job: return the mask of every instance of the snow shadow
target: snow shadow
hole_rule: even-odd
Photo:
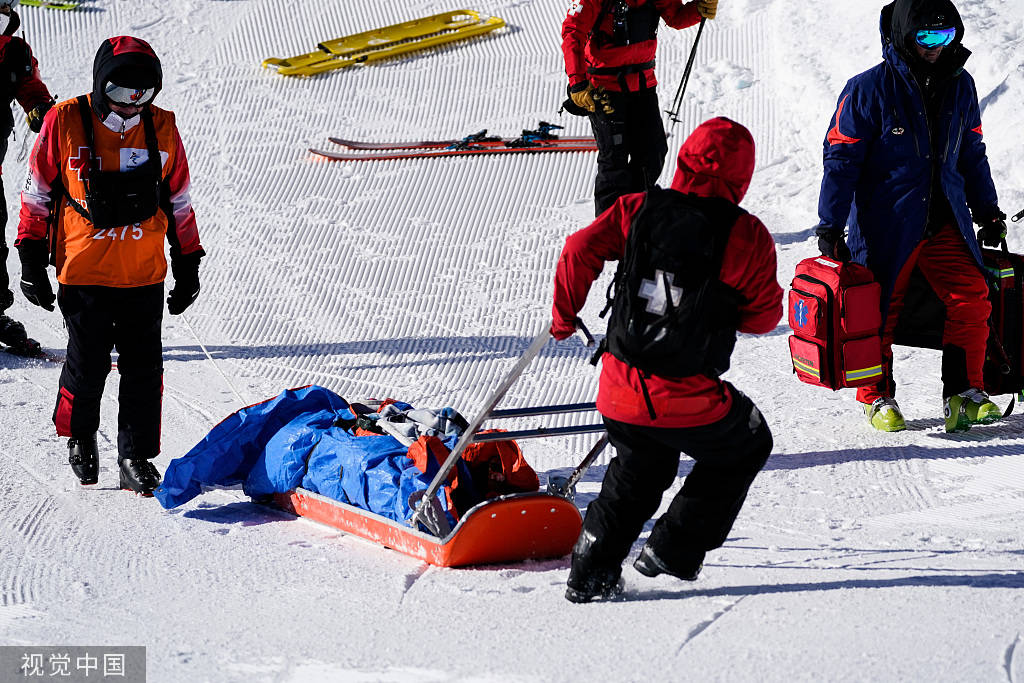
[[[294,520],[295,516],[270,506],[252,502],[241,501],[220,505],[202,504],[196,508],[182,513],[182,517],[218,524],[227,525],[255,526],[268,523],[283,522]]]
[[[754,595],[782,594],[857,589],[888,589],[912,587],[962,587],[975,589],[980,588],[1024,588],[1024,572],[1009,573],[965,574],[938,574],[881,579],[859,579],[813,582],[787,583],[772,585],[754,585],[724,586],[707,589],[683,589],[670,591],[664,590],[647,591],[637,594],[630,592],[624,595],[621,602],[638,602],[654,600],[729,597],[741,598]]]
[[[306,357],[355,356],[433,356],[422,360],[400,360],[401,366],[430,365],[441,361],[450,362],[454,356],[462,362],[521,357],[533,339],[529,337],[506,335],[459,337],[439,336],[408,338],[372,339],[348,342],[268,345],[205,345],[214,359],[236,359],[249,360]],[[588,359],[595,349],[583,345],[580,341],[574,339],[561,342],[550,341],[538,355],[545,357],[579,357]],[[164,350],[165,360],[186,361],[207,359],[199,345],[165,345]],[[382,367],[362,364],[359,368]]]
[[[910,445],[829,451],[814,451],[801,453],[772,454],[763,470],[791,470],[864,461],[885,461],[894,462],[903,460],[920,459],[932,460],[1017,455],[1024,454],[1024,442],[1013,444],[996,444],[989,446],[980,446],[966,447],[962,445],[952,445],[948,447],[932,448]]]

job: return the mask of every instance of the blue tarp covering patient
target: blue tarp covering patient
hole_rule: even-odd
[[[415,436],[406,425],[391,428],[394,433],[355,435],[352,428],[360,416],[344,398],[316,385],[285,391],[273,399],[239,410],[221,422],[187,454],[170,462],[161,486],[153,493],[165,509],[176,507],[198,496],[205,487],[231,487],[241,484],[244,492],[254,498],[287,491],[300,487],[401,522],[408,520],[415,510],[410,505],[411,494],[427,489],[438,467],[434,462],[424,474],[407,455]],[[424,433],[436,435],[448,450],[453,448],[462,428],[455,420],[440,420]],[[414,412],[411,405],[398,402],[386,406],[391,413],[404,413],[397,422],[410,423],[404,416]],[[438,499],[453,525],[454,519],[444,487],[438,493]],[[460,480],[470,482],[468,472]]]

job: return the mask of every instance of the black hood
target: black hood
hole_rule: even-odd
[[[100,118],[104,119],[109,112],[104,95],[104,89],[107,82],[111,81],[121,86],[142,89],[155,88],[158,94],[162,86],[162,69],[160,61],[152,48],[147,42],[137,38],[126,36],[120,36],[105,40],[101,45],[94,60],[93,77],[92,104]]]
[[[962,67],[969,53],[962,45],[964,26],[958,11],[950,0],[895,0],[882,9],[880,28],[883,36],[883,41],[891,44],[912,69],[927,68],[952,71]],[[953,42],[944,49],[937,63],[933,66],[919,58],[914,47],[916,32],[923,28],[945,28],[951,26],[956,27],[956,36]]]

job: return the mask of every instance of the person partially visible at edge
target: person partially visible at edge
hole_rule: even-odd
[[[959,431],[1000,420],[1001,412],[984,391],[983,371],[991,308],[979,241],[988,246],[998,246],[1006,234],[1005,216],[999,209],[986,151],[975,82],[963,68],[971,52],[961,44],[965,29],[955,6],[948,0],[896,0],[882,8],[880,20],[884,62],[850,79],[841,94],[824,143],[824,171],[819,200],[819,248],[823,255],[865,264],[882,286],[882,379],[875,385],[858,388],[857,395],[873,428],[887,432],[905,429],[905,419],[895,399],[892,342],[908,283],[916,267],[947,308],[941,367],[946,432]],[[976,238],[971,219],[981,227]]]
[[[595,182],[595,215],[602,214],[620,195],[642,191],[656,183],[661,173],[668,148],[658,100],[654,67],[659,23],[662,18],[671,28],[682,29],[695,25],[703,18],[714,19],[719,0],[694,0],[685,3],[681,0],[572,0],[562,26],[562,46],[573,113],[589,115],[598,149],[598,166]]]
[[[614,595],[619,589],[621,566],[645,524],[658,509],[663,494],[675,480],[681,452],[697,461],[665,514],[659,518],[633,566],[647,577],[666,573],[685,580],[696,580],[707,551],[722,546],[739,512],[750,486],[774,447],[771,432],[754,403],[731,384],[715,376],[662,377],[653,374],[643,378],[623,360],[606,351],[603,356],[596,404],[617,454],[609,463],[598,497],[588,507],[580,536],[574,548],[566,598],[576,602]],[[627,237],[644,202],[646,193],[626,194],[587,227],[567,237],[555,274],[552,335],[563,340],[574,333],[576,317],[605,262],[623,259]],[[761,335],[774,329],[781,318],[783,293],[777,281],[775,244],[769,232],[756,216],[740,211],[725,243],[719,280],[736,295],[735,329],[725,331],[734,340],[736,331]],[[754,142],[747,128],[725,118],[715,118],[700,125],[681,146],[671,190],[699,198],[721,198],[737,206],[748,189],[754,166]],[[652,419],[644,394],[644,383],[657,417]]]
[[[0,98],[4,106],[0,108],[0,165],[6,155],[9,137],[14,128],[14,120],[10,107],[11,102],[15,99],[26,113],[26,120],[31,131],[37,133],[42,125],[43,116],[53,106],[53,98],[40,77],[38,64],[28,44],[14,34],[20,26],[20,17],[14,8],[19,0],[0,0],[0,79],[2,94]],[[5,311],[14,304],[14,295],[10,288],[7,260],[9,252],[6,240],[6,227],[8,219],[7,206],[2,180],[0,175],[0,244],[0,343],[6,346],[11,352],[26,355],[36,355],[39,351],[39,344],[27,337],[24,326],[6,315]]]
[[[96,484],[98,475],[97,431],[100,425],[100,402],[106,376],[111,368],[111,350],[117,348],[120,380],[117,444],[120,487],[150,496],[161,480],[153,461],[160,451],[162,376],[161,327],[167,266],[163,242],[169,242],[174,286],[166,300],[169,313],[180,314],[199,296],[199,260],[204,256],[189,195],[189,169],[173,113],[152,104],[162,87],[162,64],[149,44],[137,38],[121,36],[104,40],[95,57],[92,93],[62,102],[47,113],[31,156],[29,174],[22,197],[17,243],[22,266],[22,291],[29,301],[52,312],[55,299],[47,273],[48,262],[54,262],[59,285],[56,300],[64,317],[69,339],[53,418],[58,435],[68,437],[69,462],[82,484]]]

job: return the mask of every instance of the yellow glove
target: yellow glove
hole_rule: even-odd
[[[53,106],[53,101],[51,100],[37,106],[27,113],[26,120],[27,124],[32,132],[37,133],[40,131],[45,115]]]
[[[599,105],[604,114],[611,114],[615,110],[611,107],[607,92],[601,87],[595,88],[589,83],[582,83],[577,85],[574,89],[570,89],[569,95],[573,102],[576,106],[589,112],[594,112]]]
[[[697,0],[697,10],[701,17],[709,19],[714,19],[717,11],[718,0]]]
[[[572,101],[576,106],[589,112],[595,112],[595,104],[593,96],[594,88],[588,83],[582,83],[569,90],[569,95]]]
[[[604,114],[611,114],[615,111],[611,105],[609,96],[606,90],[602,86],[594,89],[592,97],[596,105],[600,107]]]

